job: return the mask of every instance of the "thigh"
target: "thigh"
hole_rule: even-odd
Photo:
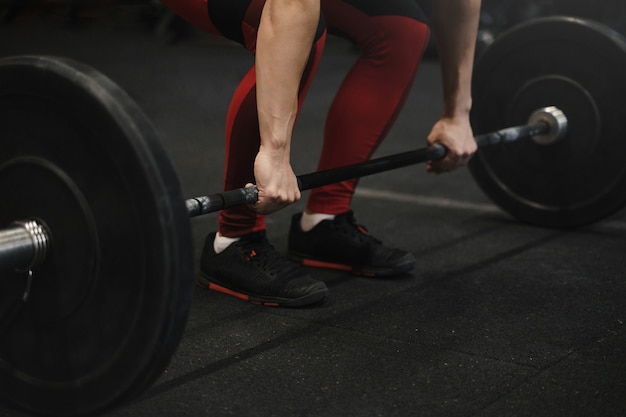
[[[262,12],[265,4],[265,0],[208,0],[208,15],[210,20],[220,33],[225,37],[242,45],[254,53],[256,46],[256,38]],[[320,39],[326,28],[324,20],[320,15],[318,26],[315,37],[315,41]]]
[[[370,16],[380,16],[387,15],[408,17],[426,23],[426,17],[416,0],[386,0],[382,1],[378,0],[340,0]],[[323,3],[328,0],[322,0]],[[338,1],[336,0],[329,0],[331,1]]]
[[[176,14],[191,24],[207,32],[215,34],[219,34],[218,30],[210,19],[208,13],[207,4],[207,0],[161,0],[162,3]]]
[[[207,32],[222,36],[246,46],[246,40],[249,44],[250,33],[256,34],[265,0],[161,0],[163,4],[189,23]]]
[[[419,5],[416,0],[321,0],[322,10],[329,30],[336,34],[350,38],[358,42],[358,38],[363,36],[368,37],[374,34],[368,32],[376,30],[372,24],[372,18],[387,16],[408,18],[420,22],[427,23],[427,17]]]
[[[255,38],[258,29],[265,0],[208,0],[208,14],[210,19],[224,37],[241,44],[245,46],[250,43],[250,37]]]

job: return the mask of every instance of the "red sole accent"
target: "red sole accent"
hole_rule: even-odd
[[[374,273],[371,273],[355,270],[349,265],[327,262],[303,258],[305,259],[301,259],[301,264],[304,266],[322,268],[332,269],[350,272],[355,275],[370,277],[378,276]]]
[[[245,301],[249,301],[251,299],[248,295],[236,292],[226,288],[210,282],[208,285],[208,289],[230,295]]]
[[[250,302],[251,304],[260,305],[271,307],[280,307],[280,304],[275,302],[264,302],[252,299],[248,295],[234,291],[211,282],[210,281],[206,287],[207,288],[214,291],[233,296],[244,301]]]
[[[305,266],[334,269],[351,272],[353,268],[349,265],[340,264],[320,261],[309,259],[302,259],[302,265]]]
[[[262,302],[254,300],[251,300],[250,303],[256,305],[260,305],[270,307],[280,307],[280,305],[279,303],[269,302]]]

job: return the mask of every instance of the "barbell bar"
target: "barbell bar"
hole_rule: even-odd
[[[364,162],[342,167],[304,174],[297,177],[299,189],[303,191],[346,180],[363,177],[429,161],[439,160],[445,157],[447,150],[443,145],[436,144],[431,146],[373,159]],[[529,124],[501,129],[497,131],[476,136],[475,139],[479,148],[510,142],[525,138],[531,138],[536,141],[548,144],[564,137],[567,131],[567,120],[564,114],[557,108],[553,106],[535,110],[530,116]],[[194,198],[186,200],[186,206],[190,217],[202,215],[244,204],[254,204],[258,198],[258,188],[251,186]]]
[[[176,173],[150,121],[124,91],[101,73],[75,61],[59,58],[30,56],[0,60],[0,213],[0,276],[0,398],[37,414],[69,416],[100,413],[136,397],[161,374],[179,343],[190,307],[193,288],[193,253],[189,217],[257,201],[255,186],[184,200]],[[601,219],[621,208],[626,201],[626,145],[622,137],[626,90],[621,81],[626,70],[626,42],[612,30],[588,20],[554,17],[525,23],[500,36],[478,61],[474,75],[473,130],[493,133],[475,137],[480,149],[470,163],[470,171],[487,194],[511,215],[530,223],[554,227],[576,227]],[[447,151],[439,145],[375,159],[362,164],[298,176],[300,190],[442,158]]]

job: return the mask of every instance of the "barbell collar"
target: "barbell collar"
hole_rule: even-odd
[[[15,269],[27,271],[35,268],[42,263],[46,256],[50,239],[47,231],[43,224],[36,220],[15,221],[7,229],[0,230],[0,271]]]
[[[548,131],[544,133],[540,133],[531,135],[531,139],[536,143],[542,145],[549,145],[563,139],[568,129],[568,121],[566,116],[560,109],[555,106],[548,106],[534,111],[531,115],[528,122],[529,124],[544,123],[548,125]]]

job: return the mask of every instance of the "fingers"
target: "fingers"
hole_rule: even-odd
[[[255,179],[258,190],[258,201],[251,208],[255,211],[261,214],[270,214],[279,210],[291,204],[300,199],[301,194],[298,185],[298,181],[292,169],[285,152],[277,152],[264,150],[260,150],[255,159],[254,170]]]
[[[429,161],[426,168],[427,172],[438,173],[442,173],[449,172],[464,166],[468,163],[475,152],[477,147],[468,117],[461,117],[457,118],[443,118],[436,123],[426,141],[431,145],[437,143],[446,147],[447,152],[444,158],[434,161]]]
[[[450,172],[462,167],[468,164],[472,157],[474,153],[465,152],[467,153],[459,154],[453,153],[449,151],[447,155],[443,159],[435,161],[428,161],[426,168],[427,172],[439,174],[444,173]]]
[[[276,212],[297,201],[301,198],[301,192],[296,188],[292,188],[285,190],[277,190],[259,187],[258,194],[258,202],[250,206],[257,213],[266,215]],[[246,187],[253,186],[250,182]]]

